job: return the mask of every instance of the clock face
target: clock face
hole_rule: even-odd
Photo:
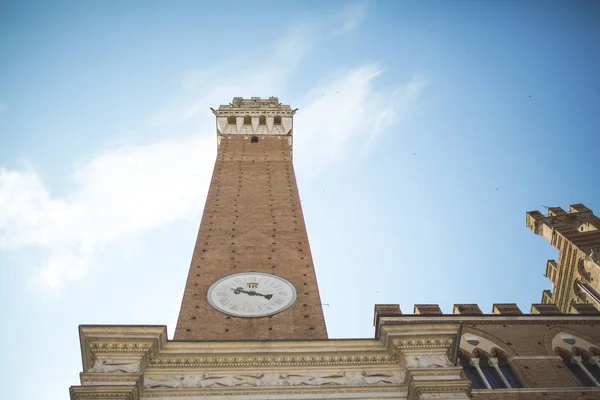
[[[278,276],[257,272],[247,272],[227,276],[215,282],[208,290],[208,300],[213,307],[222,312],[236,317],[261,317],[275,314],[283,311],[292,305],[296,298],[296,290],[290,282]]]

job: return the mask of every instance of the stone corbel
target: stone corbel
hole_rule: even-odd
[[[274,123],[274,117],[272,116],[267,116],[266,119],[266,124],[268,132],[269,133],[271,133],[273,129]]]
[[[259,117],[257,116],[252,116],[251,119],[251,124],[253,133],[256,133],[259,125]]]
[[[292,117],[288,116],[283,116],[282,119],[282,123],[283,133],[287,135],[288,134],[291,132],[292,128]]]
[[[236,131],[231,133],[239,134],[241,131],[244,124],[244,117],[242,116],[237,116],[236,119]]]
[[[226,133],[226,130],[228,126],[228,121],[227,117],[223,117],[219,116],[217,118],[217,127],[220,134],[222,134]]]

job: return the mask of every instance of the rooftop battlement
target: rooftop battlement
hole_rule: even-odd
[[[234,113],[244,111],[244,112],[257,113],[263,112],[268,113],[293,114],[298,109],[292,110],[290,106],[282,104],[277,97],[270,97],[267,99],[263,99],[259,97],[252,97],[249,99],[245,99],[242,97],[234,97],[231,103],[224,105],[220,105],[217,110],[210,108],[216,116],[231,115]]]
[[[292,110],[290,106],[280,103],[278,97],[271,97],[267,99],[263,99],[259,97],[253,97],[249,99],[245,99],[241,97],[234,97],[233,101],[227,105],[220,105],[217,110],[211,108],[212,112],[217,118],[217,135],[220,143],[221,136],[226,135],[260,136],[275,135],[283,135],[292,137],[293,117],[297,109]]]
[[[376,304],[374,307],[374,326],[376,326],[379,318],[384,317],[416,316],[439,317],[458,316],[456,315],[469,316],[483,316],[493,318],[496,316],[521,316],[525,317],[533,315],[545,315],[549,316],[562,315],[573,315],[571,314],[564,314],[558,310],[555,304],[532,304],[528,314],[524,314],[520,309],[516,303],[496,303],[492,305],[492,309],[490,314],[484,314],[478,304],[454,304],[452,313],[443,313],[438,304],[415,304],[413,310],[413,314],[402,314],[399,304]],[[574,304],[577,314],[594,315],[600,316],[600,311],[596,310],[591,304]]]
[[[478,304],[454,304],[452,313],[443,313],[438,304],[414,304],[413,314],[403,314],[398,304],[375,304],[374,309],[374,316],[375,338],[379,338],[383,325],[402,325],[425,321],[439,323],[454,321],[462,322],[469,321],[478,324],[482,323],[489,324],[500,323],[504,324],[510,321],[520,323],[524,321],[538,320],[545,318],[553,319],[560,318],[580,318],[581,314],[589,318],[593,318],[600,322],[600,312],[591,304],[573,304],[573,313],[578,315],[562,313],[555,304],[532,304],[529,313],[524,314],[515,303],[494,303],[490,314],[484,314]]]
[[[548,207],[546,217],[539,210],[531,211],[526,213],[526,226],[536,234],[542,236],[551,243],[554,230],[568,231],[572,230],[580,232],[585,232],[596,231],[600,229],[600,219],[593,214],[592,210],[581,204],[574,204],[569,206],[569,213],[560,207]]]

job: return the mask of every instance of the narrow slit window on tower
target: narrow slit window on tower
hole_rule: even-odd
[[[281,125],[282,120],[281,116],[275,116],[274,119],[274,125]]]
[[[249,116],[245,116],[244,119],[244,125],[251,125],[251,117]]]
[[[257,136],[252,136],[250,141],[252,142],[250,143],[258,143],[258,141],[259,141]]]
[[[266,125],[266,117],[264,116],[260,116],[259,119],[259,125]]]

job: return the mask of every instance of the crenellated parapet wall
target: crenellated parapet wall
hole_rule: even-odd
[[[458,315],[469,316],[485,316],[489,317],[500,316],[521,316],[544,315],[571,315],[562,313],[555,304],[532,304],[530,308],[530,314],[524,314],[520,309],[516,303],[493,303],[491,313],[484,314],[478,304],[453,304],[452,313],[443,313],[438,304],[416,304],[414,305],[412,314],[403,314],[398,304],[376,304],[374,308],[374,326],[377,326],[379,319],[384,317],[413,316],[454,316]],[[600,316],[600,312],[592,306],[588,304],[576,304],[577,314],[584,314],[592,316]]]

